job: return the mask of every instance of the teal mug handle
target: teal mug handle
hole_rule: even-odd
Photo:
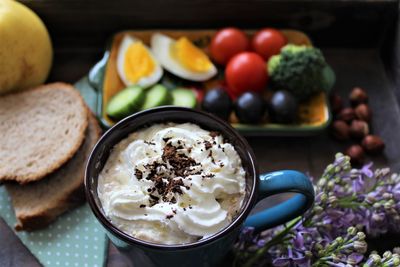
[[[256,232],[259,232],[287,222],[301,215],[313,205],[315,196],[314,189],[308,177],[301,172],[289,170],[284,170],[260,175],[259,192],[259,200],[276,194],[289,192],[298,193],[291,198],[277,205],[250,216],[246,220],[244,225],[250,227],[254,227]]]

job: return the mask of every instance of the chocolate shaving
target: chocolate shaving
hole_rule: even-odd
[[[163,152],[162,159],[165,163],[166,162],[171,158],[175,156],[176,152],[176,148],[170,144],[168,144],[164,147]]]
[[[154,195],[150,194],[150,196],[149,194],[150,198],[156,201],[160,200],[158,199],[160,198]]]
[[[209,173],[211,174],[202,175],[202,178],[211,178],[215,177],[215,174],[213,174]]]
[[[208,141],[204,141],[205,147],[206,150],[210,149],[212,146],[212,144]]]
[[[143,172],[136,168],[135,171],[135,175],[138,180],[141,180],[143,177]]]
[[[208,157],[212,158],[211,159],[211,161],[214,165],[215,164],[215,160],[212,155],[212,151],[210,150]]]
[[[175,197],[176,196],[173,196],[170,201],[171,201],[171,203],[175,204],[177,201]]]
[[[145,176],[143,171],[135,169],[135,175],[139,180],[143,178],[151,181],[155,184],[147,189],[147,192],[149,192],[150,206],[156,205],[162,201],[171,204],[177,203],[176,194],[183,194],[183,190],[190,190],[192,184],[188,185],[185,185],[183,179],[190,175],[200,175],[203,171],[193,167],[201,165],[192,158],[179,150],[185,148],[182,140],[177,140],[177,145],[172,145],[170,141],[170,137],[162,138],[165,143],[160,160],[151,163],[144,166],[147,176]],[[213,147],[212,143],[216,144],[215,140],[203,142],[205,149],[210,151],[208,155],[213,163],[215,164],[211,148]],[[210,135],[213,139],[221,133],[213,131],[215,132],[210,132]],[[202,176],[202,178],[212,178],[216,176],[210,173]],[[190,146],[187,150],[190,154],[192,150]],[[168,220],[173,217],[173,215],[167,215]],[[225,166],[221,163],[219,163],[221,167]],[[192,180],[190,176],[187,180]],[[193,208],[189,204],[189,209]],[[176,214],[176,209],[172,211]],[[150,142],[146,142],[149,144],[154,144]],[[142,204],[141,208],[146,206]],[[200,140],[197,144],[201,144]]]
[[[172,146],[171,144],[167,144],[164,148],[162,158],[163,161],[167,163],[168,162],[172,167],[172,172],[174,172],[175,176],[180,177],[186,177],[185,172],[186,170],[190,170],[190,167],[193,166],[197,165],[196,161],[192,158],[187,156],[184,154],[179,154],[177,151],[176,147]]]
[[[145,206],[147,205],[142,204],[138,207],[143,208],[147,207]]]
[[[166,218],[169,219],[173,218],[175,216],[173,215],[167,215]]]
[[[157,190],[158,194],[163,195],[165,191],[166,183],[164,182],[162,177],[160,176],[155,176],[153,180],[154,182],[155,187]]]

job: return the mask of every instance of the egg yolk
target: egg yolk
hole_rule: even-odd
[[[155,69],[155,63],[153,59],[149,54],[148,50],[145,47],[141,42],[135,42],[128,47],[125,54],[124,63],[124,71],[128,80],[134,83],[138,82],[142,77],[146,77],[153,73]]]
[[[185,68],[195,72],[205,72],[209,70],[212,66],[211,62],[205,53],[185,37],[181,37],[180,39],[176,41],[172,48],[172,53],[173,57],[177,59],[179,63],[185,67]]]

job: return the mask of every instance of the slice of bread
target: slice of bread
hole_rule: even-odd
[[[15,230],[33,230],[44,227],[56,219],[57,216],[74,207],[84,202],[84,190],[83,185],[86,163],[93,147],[100,136],[101,131],[95,118],[91,114],[89,117],[89,124],[85,140],[82,145],[72,159],[71,159],[58,170],[39,181],[23,185],[15,183],[6,183],[6,188],[11,197],[17,220]]]
[[[41,179],[61,166],[73,156],[83,142],[87,125],[88,111],[81,96],[73,86],[62,83],[52,83],[27,91],[0,97],[0,181],[12,180],[23,184]]]

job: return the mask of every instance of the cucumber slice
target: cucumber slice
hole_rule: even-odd
[[[106,110],[107,115],[114,119],[119,120],[134,113],[139,110],[144,102],[145,98],[145,92],[143,88],[138,86],[132,86],[126,88],[119,92],[110,99],[107,105]]]
[[[171,104],[171,96],[170,92],[165,86],[158,84],[148,90],[146,96],[142,109],[143,110],[159,106],[167,105]]]
[[[172,91],[172,97],[173,101],[172,102],[173,105],[178,106],[190,108],[195,108],[197,103],[196,98],[195,92],[192,90],[184,88],[177,88]]]

